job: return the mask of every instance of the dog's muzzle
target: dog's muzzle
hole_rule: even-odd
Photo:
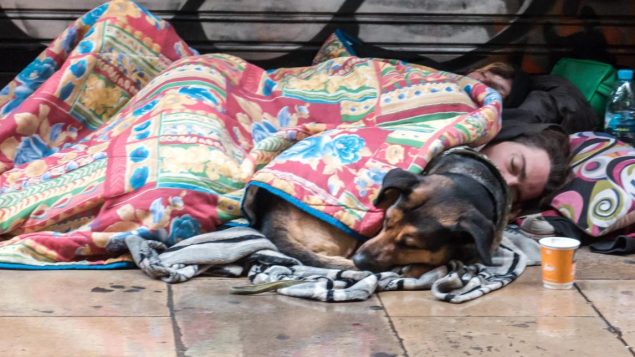
[[[381,265],[374,259],[368,255],[362,252],[358,252],[353,255],[352,259],[356,267],[361,270],[365,270],[375,272],[379,272],[386,271],[389,267],[385,267]]]

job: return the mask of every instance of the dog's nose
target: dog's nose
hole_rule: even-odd
[[[380,272],[383,270],[382,267],[378,265],[376,261],[367,255],[361,252],[357,252],[352,258],[353,262],[354,262],[355,266],[361,270],[366,270],[374,272]]]

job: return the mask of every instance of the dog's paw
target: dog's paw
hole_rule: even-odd
[[[331,269],[348,270],[359,270],[355,265],[351,259],[341,257],[333,256],[326,256],[320,255],[320,267]]]
[[[418,278],[435,268],[436,267],[431,265],[425,264],[412,264],[405,266],[401,267],[400,273],[405,277]]]

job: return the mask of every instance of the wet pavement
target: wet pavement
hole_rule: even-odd
[[[230,286],[247,284],[247,279],[198,277],[186,283],[171,285],[149,278],[138,270],[94,271],[22,271],[0,270],[0,356],[370,356],[375,357],[398,356],[635,356],[631,347],[635,342],[635,276],[635,257],[599,255],[582,248],[577,254],[577,283],[572,290],[550,290],[542,288],[539,267],[530,267],[511,285],[470,302],[457,305],[435,300],[428,291],[383,292],[364,302],[340,303],[323,303],[267,293],[253,296],[229,295]]]

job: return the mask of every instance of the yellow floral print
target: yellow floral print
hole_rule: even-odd
[[[157,104],[152,111],[152,115],[156,115],[162,112],[168,112],[166,111],[176,112],[183,111],[188,105],[192,105],[196,103],[196,101],[184,95],[177,93],[177,89],[167,91],[159,100]]]
[[[115,0],[110,2],[107,10],[102,17],[111,16],[118,17],[125,16],[129,16],[133,18],[139,18],[142,14],[140,8],[134,3],[130,1],[124,0]]]
[[[43,174],[47,171],[48,167],[48,166],[44,160],[36,160],[30,163],[29,163],[24,172],[27,177],[37,177]]]
[[[391,165],[395,165],[404,160],[404,156],[405,152],[404,147],[399,145],[390,145],[386,150],[385,158]]]

